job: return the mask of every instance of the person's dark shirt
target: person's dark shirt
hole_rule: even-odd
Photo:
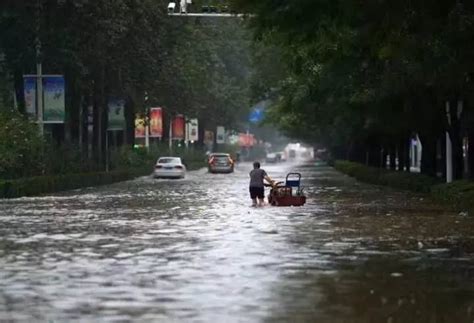
[[[264,186],[264,179],[267,174],[263,169],[253,169],[250,173],[250,187],[259,187],[263,188]]]

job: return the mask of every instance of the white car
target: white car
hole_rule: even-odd
[[[186,173],[186,167],[182,162],[181,158],[177,157],[162,157],[158,159],[158,160],[155,166],[153,177],[158,178],[184,178]]]

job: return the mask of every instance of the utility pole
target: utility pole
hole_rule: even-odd
[[[36,12],[37,16],[36,27],[37,28],[36,33],[36,60],[37,92],[36,90],[37,98],[37,120],[39,128],[40,135],[43,136],[44,131],[43,126],[43,95],[42,72],[42,64],[41,51],[42,47],[40,38],[41,22],[41,0],[37,0],[37,5]]]
[[[150,109],[146,108],[145,119],[145,146],[147,151],[149,151],[150,143],[150,133],[149,135],[150,129],[150,125],[149,110]]]
[[[173,143],[172,139],[173,131],[172,132],[173,120],[171,115],[170,115],[169,132],[169,151],[171,155],[172,153],[172,145]]]
[[[145,126],[145,146],[147,151],[149,152],[150,142],[150,138],[149,134],[150,128],[150,122],[149,113],[148,102],[149,96],[148,98],[148,94],[145,90],[145,95],[144,99],[145,105],[145,114],[144,118]]]

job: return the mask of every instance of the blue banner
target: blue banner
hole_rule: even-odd
[[[112,131],[121,130],[125,130],[125,119],[124,115],[125,105],[126,101],[124,99],[117,97],[110,97],[108,101],[108,130]]]
[[[44,104],[43,121],[46,123],[63,123],[65,119],[65,81],[63,76],[43,76],[43,100]]]

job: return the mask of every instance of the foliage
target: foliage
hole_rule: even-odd
[[[250,106],[248,86],[250,73],[249,36],[243,24],[232,20],[192,19],[178,17],[172,24],[174,29],[172,33],[173,42],[167,51],[163,53],[161,75],[149,91],[150,95],[150,101],[165,105],[172,113],[179,112],[201,119],[201,126],[213,128],[217,125],[222,125],[228,127],[239,127],[241,122],[245,120]]]
[[[44,142],[40,137],[37,125],[29,121],[23,116],[16,112],[4,110],[0,107],[0,178],[14,178],[23,175],[27,176],[41,173],[43,166],[43,151],[45,147]]]
[[[429,193],[434,185],[439,184],[438,180],[431,177],[419,174],[415,174],[406,172],[396,172],[367,166],[357,163],[346,161],[336,161],[334,167],[338,170],[361,181],[373,184],[390,186],[390,187],[412,191]]]
[[[428,164],[434,152],[430,147],[435,145],[438,135],[448,129],[455,144],[456,156],[460,158],[459,129],[446,123],[445,100],[472,102],[474,66],[471,58],[474,48],[468,39],[472,39],[474,31],[474,6],[471,2],[446,0],[415,2],[407,0],[369,1],[339,1],[323,0],[271,1],[233,0],[234,4],[241,9],[255,14],[251,22],[256,39],[261,43],[269,43],[278,46],[283,67],[276,69],[280,71],[280,81],[274,86],[278,91],[272,113],[272,121],[278,125],[289,135],[327,146],[340,158],[345,156],[362,162],[366,152],[370,153],[369,163],[375,165],[382,147],[393,154],[404,149],[412,133],[419,133],[425,150],[422,171],[428,174],[434,173]],[[261,84],[267,74],[271,80],[276,78],[264,69],[255,83]],[[465,105],[464,114],[473,114],[472,107]],[[358,156],[349,155],[354,150],[361,152]],[[458,117],[452,113],[452,121]]]
[[[453,205],[457,208],[463,211],[469,211],[472,215],[474,211],[474,184],[470,181],[462,180],[460,181],[456,181],[452,183],[446,184],[441,184],[437,185],[432,188],[432,194],[437,198]]]
[[[71,134],[71,140],[66,135],[67,146],[79,146],[80,111],[86,103],[94,106],[94,144],[95,158],[104,166],[105,143],[99,137],[105,138],[105,122],[99,122],[99,117],[106,120],[107,100],[108,96],[120,96],[127,99],[126,115],[127,121],[126,144],[133,145],[133,121],[136,113],[150,106],[163,106],[165,113],[165,124],[175,113],[183,113],[190,117],[199,117],[202,128],[213,129],[217,125],[239,128],[246,117],[250,103],[249,95],[250,55],[250,37],[242,22],[236,19],[194,19],[186,17],[169,17],[166,12],[168,2],[152,0],[102,0],[98,1],[76,0],[53,1],[39,0],[1,2],[0,9],[0,70],[10,77],[8,82],[0,81],[0,97],[11,97],[12,78],[19,98],[22,102],[22,75],[34,73],[36,60],[35,46],[38,39],[41,44],[41,58],[44,73],[64,74],[66,79],[66,132]],[[75,162],[83,162],[83,158],[77,158]],[[24,102],[19,103],[24,110]]]
[[[108,172],[85,173],[61,175],[52,175],[0,181],[0,198],[13,198],[25,196],[35,196],[50,193],[93,186],[105,185],[134,178],[135,177],[150,174],[150,168],[145,168]]]

